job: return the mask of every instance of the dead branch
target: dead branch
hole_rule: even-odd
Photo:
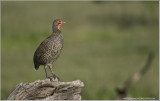
[[[154,57],[154,53],[152,52],[150,52],[146,63],[142,69],[134,74],[126,80],[126,82],[122,85],[116,88],[117,96],[116,100],[117,99],[123,99],[127,97],[128,96],[127,91],[130,86],[135,83],[139,81],[148,70],[152,62]]]
[[[35,82],[29,83],[22,83],[18,84],[12,92],[8,97],[7,100],[81,100],[81,98],[80,94],[81,90],[84,85],[80,80],[78,80],[70,82],[62,82],[54,81],[50,81],[50,79],[46,79],[44,80],[36,80]]]

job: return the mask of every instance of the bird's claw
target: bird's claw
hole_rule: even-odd
[[[50,81],[53,81],[53,78],[48,76],[47,78],[46,76],[46,79],[50,79]]]
[[[61,79],[54,74],[53,77],[55,81],[57,79],[59,82],[60,80]]]
[[[60,81],[59,77],[58,77],[55,75],[51,76],[49,78],[49,76],[45,78],[47,79],[51,79],[49,80],[53,82],[54,81],[58,81],[59,82]]]

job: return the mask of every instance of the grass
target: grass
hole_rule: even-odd
[[[40,42],[50,35],[52,31],[51,27],[53,19],[60,18],[67,22],[67,23],[63,25],[61,29],[64,36],[64,47],[59,59],[53,64],[53,71],[60,77],[62,81],[70,81],[78,79],[82,80],[85,86],[82,91],[82,99],[89,100],[107,100],[114,99],[116,95],[115,91],[115,87],[122,84],[130,76],[141,69],[145,63],[147,56],[150,51],[154,51],[156,55],[150,69],[139,82],[135,84],[129,89],[129,93],[132,97],[143,98],[153,97],[158,99],[159,94],[158,90],[159,84],[159,74],[158,70],[159,58],[159,39],[158,28],[159,14],[158,12],[159,6],[158,2],[102,2],[98,3],[94,2],[17,2],[6,2],[2,1],[2,33],[2,64],[1,80],[2,85],[1,88],[2,99],[5,99],[15,86],[16,85],[21,82],[32,82],[38,79],[44,79],[45,75],[42,67],[40,67],[38,71],[35,71],[33,65],[33,55]]]

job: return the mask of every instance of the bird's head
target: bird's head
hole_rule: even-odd
[[[53,29],[54,30],[60,30],[60,26],[65,23],[65,22],[60,19],[57,19],[53,21],[53,27],[52,25]]]

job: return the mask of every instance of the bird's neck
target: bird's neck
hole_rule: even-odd
[[[59,29],[53,29],[53,34],[52,32],[53,36],[56,36],[62,33]]]
[[[60,25],[56,26],[52,26],[53,33],[60,32],[61,32],[60,29]]]

